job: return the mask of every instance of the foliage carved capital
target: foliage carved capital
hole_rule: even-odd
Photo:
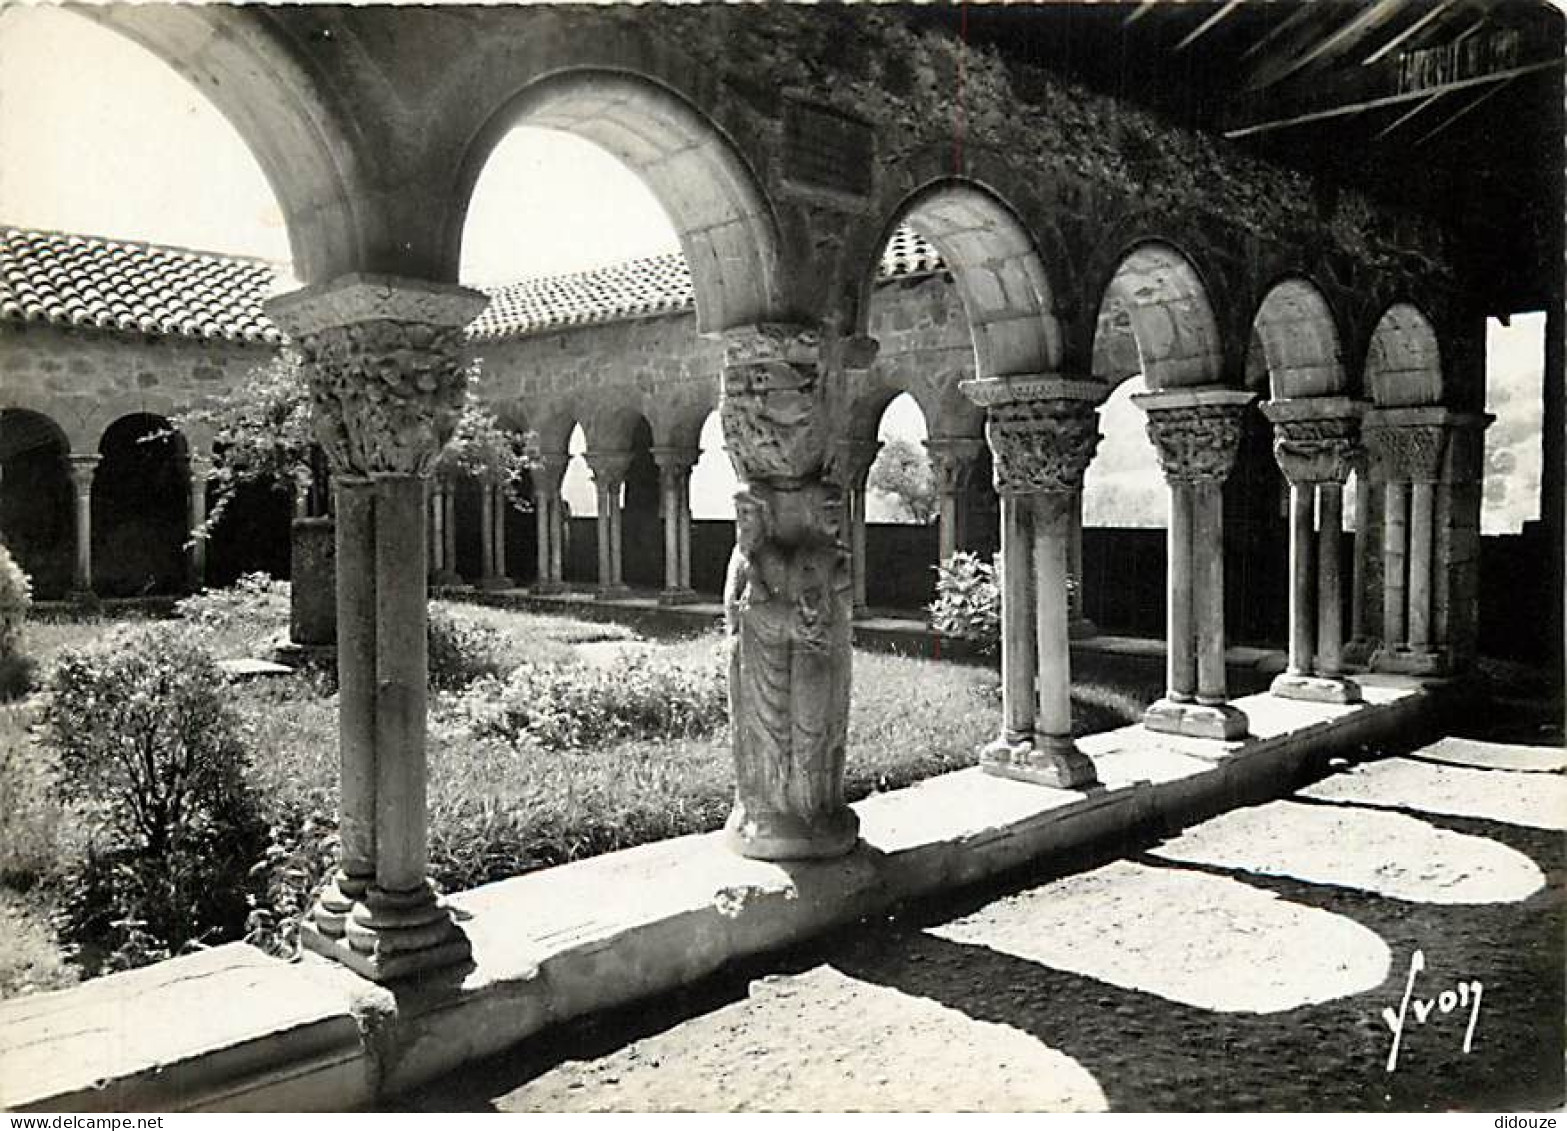
[[[1273,452],[1280,469],[1291,484],[1344,483],[1360,457],[1360,425],[1365,405],[1348,399],[1323,397],[1275,401],[1262,405],[1262,411],[1274,426]]]
[[[1232,471],[1240,446],[1245,409],[1254,395],[1227,389],[1194,389],[1165,391],[1135,395],[1131,398],[1147,415],[1147,430],[1168,483],[1190,485],[1222,483]]]
[[[1094,403],[1084,400],[1053,399],[993,405],[987,412],[986,433],[993,459],[995,489],[1003,495],[1031,494],[1041,492],[1073,492],[1082,488],[1083,478],[1101,440]]]

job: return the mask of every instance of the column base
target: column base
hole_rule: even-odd
[[[1342,650],[1342,663],[1347,670],[1366,670],[1369,666],[1370,661],[1378,646],[1376,641],[1364,638],[1357,638],[1346,643]]]
[[[1096,769],[1090,759],[1079,751],[1070,737],[1036,735],[1033,740],[1008,741],[1004,736],[981,748],[979,765],[984,774],[1035,784],[1068,789],[1082,789],[1098,785]]]
[[[869,606],[857,605],[852,608],[851,615],[852,619],[857,621],[868,619],[870,615]]]
[[[567,587],[564,581],[536,581],[527,587],[530,594],[537,595],[553,595],[565,592]]]
[[[625,598],[630,595],[631,591],[627,585],[621,584],[598,586],[594,592],[595,598],[601,600],[609,600]]]
[[[441,570],[429,574],[429,586],[434,587],[447,588],[463,586],[465,583],[462,577],[454,571],[446,570]]]
[[[475,587],[481,590],[494,591],[509,589],[516,587],[514,580],[508,577],[498,575],[482,578],[476,583]]]
[[[1068,629],[1069,639],[1075,640],[1091,638],[1100,634],[1096,624],[1087,617],[1077,617],[1070,619]]]
[[[857,814],[846,806],[833,813],[809,819],[785,812],[749,812],[737,803],[725,825],[724,839],[730,849],[742,857],[771,861],[832,858],[847,854],[858,841],[859,821]]]
[[[1163,697],[1148,707],[1143,718],[1143,726],[1150,731],[1200,738],[1230,741],[1245,737],[1248,732],[1249,721],[1243,712],[1229,704],[1202,704],[1194,702],[1180,702]]]
[[[1413,675],[1441,675],[1445,669],[1444,658],[1440,652],[1427,649],[1416,650],[1405,647],[1384,648],[1376,651],[1371,657],[1370,668],[1375,671]]]
[[[378,983],[398,980],[417,974],[467,963],[471,958],[471,943],[427,884],[410,892],[385,892],[373,886],[341,921],[342,935],[329,933],[337,926],[335,905],[329,907],[324,898],[317,911],[326,910],[328,918],[317,917],[300,924],[301,945],[343,964],[361,976]]]
[[[696,602],[699,598],[698,594],[692,589],[686,588],[674,588],[660,591],[657,598],[658,604],[670,606],[688,604]]]
[[[73,588],[67,592],[66,597],[68,601],[80,605],[90,607],[96,606],[100,600],[96,592],[90,589]]]
[[[1286,672],[1275,677],[1270,686],[1270,694],[1282,698],[1306,701],[1345,704],[1360,703],[1362,699],[1359,685],[1344,677],[1309,674],[1294,674]]]

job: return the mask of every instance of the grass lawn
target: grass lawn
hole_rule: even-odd
[[[433,879],[444,890],[457,890],[590,855],[721,826],[731,805],[732,773],[723,699],[723,642],[716,636],[643,644],[624,626],[435,601],[436,618],[456,625],[454,651],[480,653],[482,662],[430,698],[429,753],[430,854]],[[856,651],[846,787],[851,801],[972,764],[976,748],[995,733],[1000,709],[997,675],[989,669]],[[303,902],[330,862],[337,800],[336,697],[330,673],[305,672],[235,684],[231,701],[243,722],[251,760],[247,771],[278,841],[299,865],[289,897],[274,902],[281,916]],[[69,982],[76,974],[52,947],[47,922],[51,888],[74,849],[60,831],[71,824],[50,784],[51,750],[32,732],[37,701],[0,708],[0,955],[0,995]],[[186,614],[218,659],[255,654],[287,625],[287,591],[275,586],[204,597]],[[1139,717],[1142,689],[1095,685],[1078,688],[1073,699],[1080,734],[1122,725]],[[28,645],[45,669],[59,650],[98,639],[112,624],[103,619],[30,623]],[[559,719],[578,716],[588,724],[623,715],[628,721],[610,740],[577,742]]]

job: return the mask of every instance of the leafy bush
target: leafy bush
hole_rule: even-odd
[[[59,755],[61,787],[75,808],[86,842],[80,858],[69,866],[57,924],[61,939],[87,967],[123,968],[163,958],[201,940],[236,937],[245,919],[251,868],[264,851],[267,835],[245,775],[247,754],[227,686],[211,655],[179,625],[154,625],[111,633],[100,643],[60,653],[51,674],[43,717],[44,737]]]
[[[24,629],[26,615],[31,606],[31,589],[28,577],[15,562],[4,545],[0,543],[0,703],[19,699],[33,688],[36,666],[25,652]]]
[[[427,627],[429,685],[438,690],[460,690],[480,679],[503,676],[510,666],[506,659],[507,644],[501,633],[491,626],[468,618],[455,617],[442,609],[432,607],[428,613]]]
[[[998,645],[1000,637],[1001,595],[999,561],[986,562],[977,555],[961,551],[937,565],[936,599],[928,606],[931,628],[942,635],[974,641],[984,650],[989,651]]]
[[[267,644],[288,622],[290,603],[290,583],[274,579],[263,571],[242,575],[230,586],[219,589],[207,589],[178,601],[174,607],[178,616],[200,634],[204,644],[220,658],[255,655],[263,651]]]
[[[57,767],[48,752],[31,741],[23,707],[0,708],[0,883],[22,890],[56,874],[60,851],[59,836],[63,819],[57,791]]]
[[[528,741],[549,750],[571,750],[631,739],[691,738],[712,731],[727,721],[726,674],[719,650],[711,647],[697,663],[677,663],[655,653],[629,653],[606,665],[521,665],[505,681],[491,680],[475,686],[453,709],[474,737],[499,739],[513,743]]]

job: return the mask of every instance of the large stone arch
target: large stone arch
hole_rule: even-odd
[[[954,281],[971,331],[977,378],[1050,373],[1059,371],[1065,354],[1064,328],[1057,313],[1059,288],[1053,281],[1033,231],[1005,197],[981,180],[944,176],[925,181],[908,191],[887,211],[874,244],[860,247],[849,260],[856,285],[856,326],[862,333],[868,323],[871,293],[882,248],[898,226],[906,224],[938,249]]]
[[[35,596],[55,599],[66,594],[70,584],[74,527],[73,518],[73,494],[66,461],[71,442],[62,426],[44,411],[7,404],[0,406],[0,537],[32,580]]]
[[[778,304],[779,227],[771,205],[751,167],[721,129],[676,88],[650,75],[593,67],[568,67],[531,78],[512,92],[479,123],[454,169],[450,213],[443,237],[442,260],[455,277],[468,204],[486,161],[505,134],[520,124],[563,130],[604,148],[644,182],[670,216],[692,278],[698,331],[704,333],[769,320]]]
[[[1251,324],[1255,347],[1267,372],[1268,391],[1274,399],[1343,395],[1349,391],[1337,317],[1321,288],[1312,280],[1302,275],[1288,275],[1269,287],[1258,305]]]
[[[1122,244],[1114,255],[1098,254],[1098,267],[1091,277],[1098,279],[1093,356],[1096,373],[1101,363],[1108,367],[1105,375],[1112,385],[1131,375],[1125,342],[1129,335],[1135,348],[1137,366],[1151,390],[1223,384],[1226,380],[1226,354],[1215,297],[1209,282],[1211,271],[1205,274],[1187,248],[1161,236],[1143,236]]]
[[[362,258],[359,175],[355,132],[345,126],[330,88],[305,64],[274,13],[266,9],[204,5],[112,4],[80,6],[71,10],[117,32],[154,54],[199,90],[222,113],[257,160],[284,214],[297,277],[304,283],[318,283],[360,268]]]
[[[1421,309],[1408,301],[1397,301],[1388,306],[1376,323],[1369,338],[1363,370],[1365,391],[1378,407],[1402,407],[1443,404],[1445,399],[1441,352],[1436,329]]]

